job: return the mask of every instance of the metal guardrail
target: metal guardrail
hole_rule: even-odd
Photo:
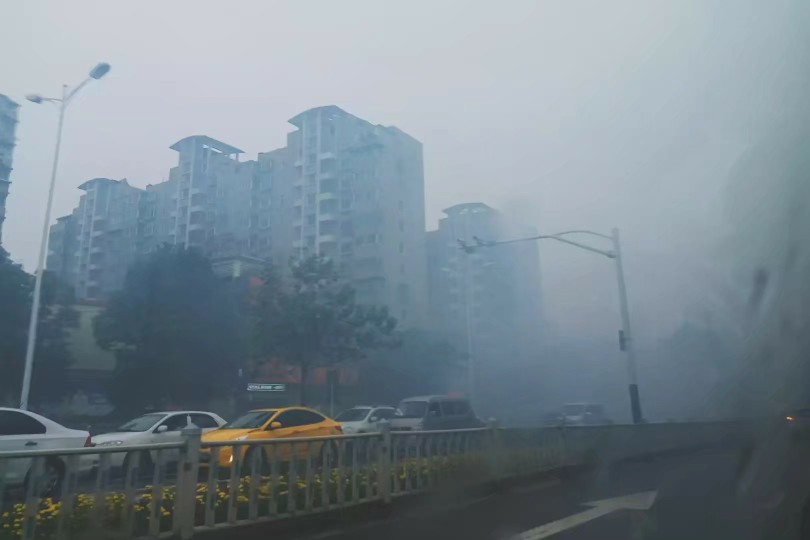
[[[512,476],[524,475],[584,462],[603,450],[612,457],[621,457],[620,437],[639,451],[690,444],[689,436],[704,442],[740,428],[735,426],[656,425],[565,428],[501,429],[494,425],[485,428],[437,431],[392,431],[386,422],[378,433],[244,441],[201,442],[199,429],[184,430],[182,442],[142,445],[0,453],[0,514],[19,530],[21,540],[37,538],[67,539],[95,529],[115,530],[124,538],[192,537],[195,532],[306,515],[375,501],[390,502],[393,498],[454,484],[464,486]],[[4,484],[8,467],[20,465],[29,467],[25,484],[16,493]],[[110,465],[114,454],[125,455],[121,468]]]

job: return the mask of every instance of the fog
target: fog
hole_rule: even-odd
[[[661,345],[687,321],[702,326],[708,313],[733,335],[748,293],[751,265],[741,262],[737,223],[728,216],[737,193],[729,185],[735,166],[752,145],[787,116],[803,82],[795,79],[803,61],[796,43],[799,2],[690,1],[648,2],[611,1],[409,2],[241,2],[234,6],[206,0],[138,3],[27,0],[4,5],[6,28],[0,37],[0,90],[22,104],[3,246],[33,271],[47,186],[56,116],[55,109],[23,102],[27,93],[58,94],[60,83],[78,81],[96,61],[112,63],[111,75],[85,91],[69,110],[54,216],[66,214],[76,205],[79,184],[90,177],[127,178],[135,186],[162,181],[177,158],[168,146],[186,135],[206,134],[246,150],[248,157],[284,145],[288,119],[304,109],[332,103],[371,122],[398,126],[424,143],[427,226],[433,229],[442,209],[460,202],[481,201],[509,212],[542,231],[622,229],[630,303],[642,375],[667,380]],[[541,245],[544,314],[557,351],[575,343],[575,358],[616,375],[616,392],[622,392],[624,369],[614,341],[620,320],[612,262],[562,244]],[[591,396],[597,380],[580,391]]]

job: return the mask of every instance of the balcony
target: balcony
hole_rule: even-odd
[[[328,192],[330,191],[326,192],[323,192],[318,194],[318,200],[322,201],[327,200],[337,200],[338,198],[338,194],[334,192]]]
[[[325,234],[319,234],[319,240],[320,244],[325,244],[336,243],[338,240],[338,235],[335,233],[327,233]]]
[[[326,222],[333,221],[337,220],[339,216],[337,212],[331,211],[327,211],[329,212],[321,212],[319,215],[319,221],[322,222]]]

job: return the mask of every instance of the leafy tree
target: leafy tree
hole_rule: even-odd
[[[30,402],[35,405],[46,401],[55,402],[69,390],[65,382],[67,369],[72,361],[67,345],[67,339],[70,329],[78,326],[78,313],[70,307],[73,295],[51,273],[46,272],[43,278],[40,315],[32,378]],[[14,405],[18,403],[23,375],[25,354],[34,280],[33,276],[26,273],[21,266],[13,263],[6,251],[0,248],[0,363],[2,370],[0,381],[0,397]]]
[[[145,406],[159,407],[172,404],[203,405],[212,394],[232,388],[244,351],[239,329],[241,323],[238,305],[226,282],[215,276],[207,259],[198,252],[165,245],[147,258],[137,262],[128,270],[122,289],[112,296],[105,311],[94,320],[94,332],[100,347],[116,351],[117,365],[111,383],[111,399],[118,408],[130,411],[139,410]]]
[[[278,272],[270,270],[258,292],[254,306],[254,355],[259,358],[280,358],[301,370],[300,402],[305,404],[307,376],[313,368],[334,366],[343,362],[363,358],[368,350],[393,344],[392,335],[397,322],[388,313],[387,308],[364,306],[356,304],[354,290],[339,278],[332,261],[322,257],[314,256],[291,264],[290,279],[282,280]]]

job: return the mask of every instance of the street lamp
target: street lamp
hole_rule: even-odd
[[[110,71],[110,65],[106,63],[98,63],[89,73],[87,78],[70,91],[66,85],[62,86],[62,98],[50,98],[39,95],[27,95],[26,99],[33,103],[40,104],[44,102],[59,103],[59,113],[56,140],[48,196],[36,271],[34,288],[27,340],[24,372],[21,395],[20,408],[26,410],[28,406],[40,306],[41,289],[44,270],[50,220],[61,142],[65,110],[76,94],[87,84],[91,81],[100,79]]]
[[[474,236],[474,244],[459,240],[460,247],[468,254],[474,253],[477,249],[481,248],[513,243],[546,239],[551,239],[602,255],[614,260],[617,278],[620,306],[622,329],[619,334],[620,350],[627,352],[627,365],[628,389],[630,398],[632,419],[634,423],[640,423],[643,419],[638,386],[634,342],[632,338],[626,287],[625,283],[619,229],[613,228],[611,236],[587,230],[576,230],[566,231],[550,235],[541,235],[525,238],[501,241],[486,241]],[[572,234],[587,234],[612,241],[613,250],[602,250],[564,237]]]

